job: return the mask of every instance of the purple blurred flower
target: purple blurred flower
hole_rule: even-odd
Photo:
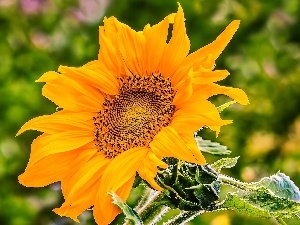
[[[74,14],[77,19],[82,22],[88,23],[92,23],[97,22],[104,16],[105,12],[106,9],[110,2],[110,0],[79,0],[79,8],[73,11]]]
[[[20,0],[20,5],[23,12],[27,14],[35,14],[41,11],[42,8],[46,1],[47,0]]]

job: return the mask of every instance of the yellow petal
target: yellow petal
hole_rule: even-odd
[[[76,149],[85,145],[91,142],[93,142],[94,138],[94,134],[90,131],[78,130],[69,131],[48,135],[44,134],[35,139],[32,143],[31,147],[31,151],[29,165],[33,164],[45,157],[57,153],[70,151]]]
[[[206,164],[206,161],[204,157],[201,152],[201,149],[198,148],[196,141],[193,134],[180,134],[180,135],[182,139],[188,147],[193,154],[195,158],[197,158],[199,162],[198,164]]]
[[[207,57],[198,58],[188,64],[184,64],[184,63],[179,67],[171,78],[172,79],[172,83],[175,87],[181,80],[184,80],[186,75],[192,71],[193,71],[193,84],[195,80],[194,78],[196,78],[196,82],[199,76],[204,75],[201,73],[205,73],[210,72],[214,69],[215,65],[215,60],[211,54],[210,53]],[[204,81],[209,83],[215,81],[211,81],[209,78],[205,77]]]
[[[58,78],[59,78],[59,74],[57,72],[53,71],[50,71],[45,73],[37,80],[35,81],[38,82],[46,82],[50,81],[55,80]]]
[[[150,170],[146,164],[148,163],[146,162],[145,163],[142,167],[139,168],[138,173],[141,178],[145,181],[154,189],[158,191],[162,191],[164,189],[158,185],[154,179],[157,173],[158,169],[155,170],[157,171]]]
[[[47,185],[61,180],[71,175],[73,171],[69,168],[79,168],[96,153],[88,148],[80,148],[72,151],[59,153],[50,155],[27,167],[24,173],[19,176],[19,182],[23,185],[29,187],[42,187]]]
[[[84,83],[80,84],[74,80],[71,79],[61,74],[57,79],[51,80],[44,85],[42,92],[44,96],[58,105],[58,106],[67,110],[81,112],[98,112],[102,108],[102,104],[105,98],[94,88],[88,85],[84,85]]]
[[[36,130],[41,132],[45,132],[47,134],[52,134],[60,132],[63,132],[67,130],[88,130],[92,131],[94,130],[93,121],[93,117],[96,114],[87,112],[88,113],[68,113],[62,114],[61,112],[59,113],[55,113],[51,115],[46,115],[37,117],[30,120],[24,124],[18,132],[17,135],[19,135],[24,132],[28,130]]]
[[[117,37],[119,21],[114,17],[105,18],[107,17],[104,18],[104,26],[101,26],[99,30],[100,40],[100,49],[98,58],[101,63],[103,63],[107,69],[114,73],[117,78],[121,75],[126,75],[130,74],[130,72],[126,66],[122,58],[122,56],[118,47],[118,43],[119,41]]]
[[[217,59],[222,52],[228,44],[239,27],[240,21],[236,20],[233,20],[225,29],[216,39],[216,40],[209,44],[203,47],[186,57],[184,64],[192,64],[199,59],[208,55],[211,54],[213,55],[214,59]]]
[[[99,81],[100,79],[98,77],[94,77],[94,80],[91,78],[92,79],[85,78],[81,73],[80,75],[78,71],[85,70],[92,68],[96,71],[96,67],[91,65],[96,65],[98,64],[93,61],[88,64],[81,67],[75,68],[74,67],[60,66],[58,69],[58,73],[52,71],[47,73],[49,73],[54,75],[49,75],[45,74],[37,81],[43,80],[44,82],[56,84],[61,84],[67,86],[75,86],[72,88],[77,89],[81,92],[88,97],[94,100],[96,100],[96,98],[101,98],[101,95],[97,89],[95,87],[97,86],[92,82],[95,80]],[[107,82],[107,86],[109,87],[110,82],[106,80],[104,81]],[[56,73],[56,79],[55,77],[54,73]],[[115,78],[115,82],[117,85],[117,82]],[[88,77],[93,77],[91,76],[86,76]]]
[[[151,27],[147,26],[145,28],[143,33],[144,33],[146,39],[145,52],[145,62],[146,72],[149,76],[153,73],[159,73],[159,65],[162,59],[163,53],[166,46],[166,42],[168,33],[169,21],[169,17],[167,17],[159,23]]]
[[[94,208],[93,209],[93,213],[95,220],[98,225],[105,225],[110,224],[117,215],[121,212],[120,208],[113,204],[112,205],[112,201],[111,196],[106,193],[102,193],[100,189],[95,200]],[[126,201],[132,188],[133,183],[135,178],[135,175],[133,175],[119,188],[115,191],[114,191],[125,203]],[[102,185],[102,180],[101,183]]]
[[[123,64],[121,56],[119,52],[116,48],[116,41],[114,41],[115,37],[113,37],[109,34],[109,30],[108,30],[110,26],[101,26],[99,29],[100,49],[98,57],[99,61],[110,71],[117,77],[119,77],[121,72],[121,68]],[[107,21],[106,17],[103,21]],[[114,36],[116,36],[116,32],[114,32]],[[104,22],[105,24],[108,22]]]
[[[192,153],[184,142],[180,136],[173,127],[169,126],[161,129],[157,135],[154,138],[152,142],[149,143],[150,147],[154,153],[155,154],[160,157],[173,157],[182,160],[194,163],[199,163],[199,161]]]
[[[144,61],[145,47],[146,41],[145,36],[141,33],[135,31],[128,26],[124,24],[119,22],[116,20],[117,25],[118,29],[118,33],[116,34],[118,39],[118,47],[121,53],[123,59],[127,67],[131,72],[131,73],[135,75],[139,75],[143,76],[146,75],[146,70]]]
[[[157,173],[158,169],[158,167],[167,169],[168,167],[169,166],[160,159],[151,151],[149,151],[147,155],[143,160],[140,167],[139,166],[138,172],[141,178],[148,182],[152,187],[153,188],[157,190],[162,190],[162,188],[158,185],[154,179]]]
[[[249,101],[247,96],[243,90],[238,88],[234,88],[230,87],[222,86],[212,83],[214,84],[200,85],[194,85],[194,89],[199,90],[201,90],[201,94],[203,98],[208,98],[214,95],[221,94],[227,95],[228,96],[233,99],[239,103],[243,105],[245,105],[249,104]]]
[[[94,204],[99,188],[100,183],[100,179],[106,167],[110,160],[106,158],[103,154],[98,152],[88,161],[85,164],[81,165],[69,179],[62,180],[62,190],[65,200],[65,201],[61,207],[55,209],[53,211],[62,216],[67,216],[71,218],[76,221],[78,216],[85,210]]]
[[[188,101],[187,101],[182,104],[176,106],[177,110],[174,114],[171,122],[170,126],[174,127],[179,133],[192,133],[199,129],[203,126],[220,126],[225,125],[231,123],[231,120],[222,120],[216,107],[210,102],[203,97],[203,90],[199,89],[198,91],[195,91]]]
[[[142,160],[147,154],[149,150],[147,147],[137,147],[126,151],[122,153],[115,158],[111,160],[104,173],[101,180],[99,191],[99,196],[101,196],[98,203],[98,209],[94,209],[98,212],[95,214],[101,214],[101,220],[107,221],[111,222],[111,220],[121,211],[111,204],[111,197],[107,193],[111,191],[115,192],[122,187],[136,175],[136,173],[142,162]]]
[[[226,70],[214,70],[216,71],[204,72],[194,72],[193,81],[191,81],[195,84],[206,84],[216,82],[225,79],[229,74],[230,73]]]
[[[202,127],[207,126],[213,130],[213,131],[217,131],[219,132],[221,126],[223,126],[232,123],[232,120],[228,120],[216,119],[211,116],[211,115],[203,113],[202,115],[196,115],[196,116],[186,113],[181,113],[180,116],[176,115],[170,125],[171,126],[175,128],[180,134],[185,134],[189,132],[194,132],[198,130]],[[186,119],[183,118],[188,118]]]
[[[105,155],[101,153],[96,153],[92,158],[79,168],[75,172],[70,178],[68,181],[64,182],[63,188],[63,193],[66,201],[70,202],[71,203],[78,198],[79,198],[85,195],[88,191],[90,186],[92,186],[102,175],[107,165],[111,160],[107,158],[105,158]]]
[[[88,194],[86,194],[75,199],[71,202],[64,202],[61,207],[53,209],[53,211],[57,214],[61,216],[65,216],[69,217],[74,220],[74,221],[79,223],[78,217],[81,213],[89,208],[94,205],[95,199],[96,196],[99,188],[100,180],[98,180],[93,184],[88,186]]]
[[[193,79],[193,70],[191,69],[185,77],[178,83],[177,84],[174,88],[176,92],[173,102],[173,104],[177,106],[184,103],[185,102],[189,99],[191,98],[193,91],[193,87],[192,83]]]
[[[201,59],[198,63],[194,64],[194,66],[196,66],[200,67],[200,70],[203,71],[212,71],[215,67],[215,60],[216,60],[213,55],[214,54],[210,54],[202,58]]]
[[[130,174],[135,174],[137,170],[141,163],[141,160],[145,157],[149,150],[149,148],[145,147],[136,147],[122,153],[112,160],[109,164],[103,175],[102,183],[101,186],[100,190],[101,189],[108,191],[112,190],[113,191],[119,188],[122,184],[123,182],[128,180],[131,176]],[[116,171],[118,171],[117,174],[118,174],[116,177]]]
[[[66,76],[67,77],[78,82],[79,83],[85,83],[92,87],[96,88],[100,90],[105,93],[113,95],[119,93],[119,86],[118,81],[116,75],[102,66],[100,61],[95,60],[95,61],[89,63],[81,67],[70,67],[60,66],[58,70],[60,72]],[[98,96],[99,91],[94,91],[94,90],[90,88],[92,90],[88,90],[96,96]]]
[[[188,37],[186,33],[186,30],[184,20],[184,15],[182,7],[179,5],[178,10],[174,19],[174,22],[172,36],[168,44],[165,49],[162,60],[161,66],[161,70],[160,70],[163,76],[167,78],[172,76],[173,74],[178,68],[187,55],[189,51],[190,47],[190,42]]]

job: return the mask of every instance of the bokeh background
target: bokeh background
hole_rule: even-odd
[[[63,200],[57,184],[37,189],[23,187],[17,181],[17,176],[24,171],[29,155],[31,141],[39,134],[33,131],[27,132],[16,139],[15,135],[22,124],[33,117],[54,112],[57,107],[41,95],[42,84],[33,82],[46,71],[57,69],[59,65],[80,66],[97,57],[99,47],[98,40],[98,26],[102,24],[103,16],[115,16],[135,29],[140,31],[146,23],[155,24],[168,14],[177,11],[177,0],[4,0],[0,0],[0,225],[70,225],[76,222],[58,216],[50,210],[59,206]],[[251,104],[247,106],[233,105],[222,113],[223,118],[234,119],[234,123],[223,128],[217,140],[214,133],[205,129],[200,134],[205,138],[215,140],[232,149],[232,156],[241,156],[236,167],[224,172],[239,179],[250,182],[275,173],[279,170],[287,174],[300,186],[300,25],[300,0],[295,0],[179,0],[185,13],[187,32],[191,42],[191,52],[210,42],[234,19],[241,19],[241,26],[233,39],[217,61],[217,69],[228,69],[232,74],[220,84],[242,88],[248,94]],[[221,212],[202,215],[189,224],[236,225],[276,224],[273,220],[251,218],[232,212]],[[85,212],[80,218],[82,225],[95,224],[90,212]],[[211,100],[218,105],[230,100],[224,97],[216,97]],[[141,191],[135,190],[128,203],[132,205]],[[209,163],[220,158],[206,155]],[[290,221],[291,225],[300,223],[295,221]]]

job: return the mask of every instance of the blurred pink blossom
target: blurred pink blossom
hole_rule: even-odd
[[[39,13],[42,9],[46,1],[47,0],[20,0],[20,5],[23,12],[27,14],[34,14]]]
[[[110,0],[79,0],[79,8],[73,11],[74,14],[77,19],[82,22],[89,23],[93,23],[97,22],[104,16],[105,12],[106,9],[110,2]]]

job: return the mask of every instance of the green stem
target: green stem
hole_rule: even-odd
[[[147,186],[145,191],[147,195],[149,192],[148,188],[149,189],[151,190],[147,200],[146,202],[144,199],[144,203],[142,207],[136,208],[136,211],[145,225],[156,224],[161,218],[169,209],[170,208],[166,206],[159,203],[159,200],[163,198],[164,196],[161,192],[152,190],[149,188]]]
[[[276,218],[276,221],[281,225],[287,225],[283,219],[281,218]]]
[[[143,211],[143,210],[149,202],[153,197],[155,198],[156,191],[150,188],[147,187],[146,186],[143,194],[137,205],[134,210],[139,214],[139,213]]]
[[[151,225],[156,224],[161,220],[163,215],[169,211],[170,209],[169,207],[162,205],[157,206],[149,207],[149,209],[140,215],[140,217],[142,220],[144,225]]]
[[[248,190],[248,188],[247,184],[236,179],[228,176],[227,175],[219,174],[218,176],[219,180],[223,183],[231,186],[238,189],[243,190]]]
[[[201,211],[181,211],[178,215],[164,223],[164,225],[183,225],[192,220],[197,216],[202,214],[207,211],[203,210],[199,210]]]
[[[163,198],[164,196],[161,192],[153,190],[148,187],[145,187],[145,190],[143,195],[137,206],[136,206],[134,210],[136,211],[143,223],[145,225],[157,224],[161,219],[164,214],[169,211],[170,208],[160,203],[159,204],[159,200]],[[123,224],[128,225],[128,223]]]

